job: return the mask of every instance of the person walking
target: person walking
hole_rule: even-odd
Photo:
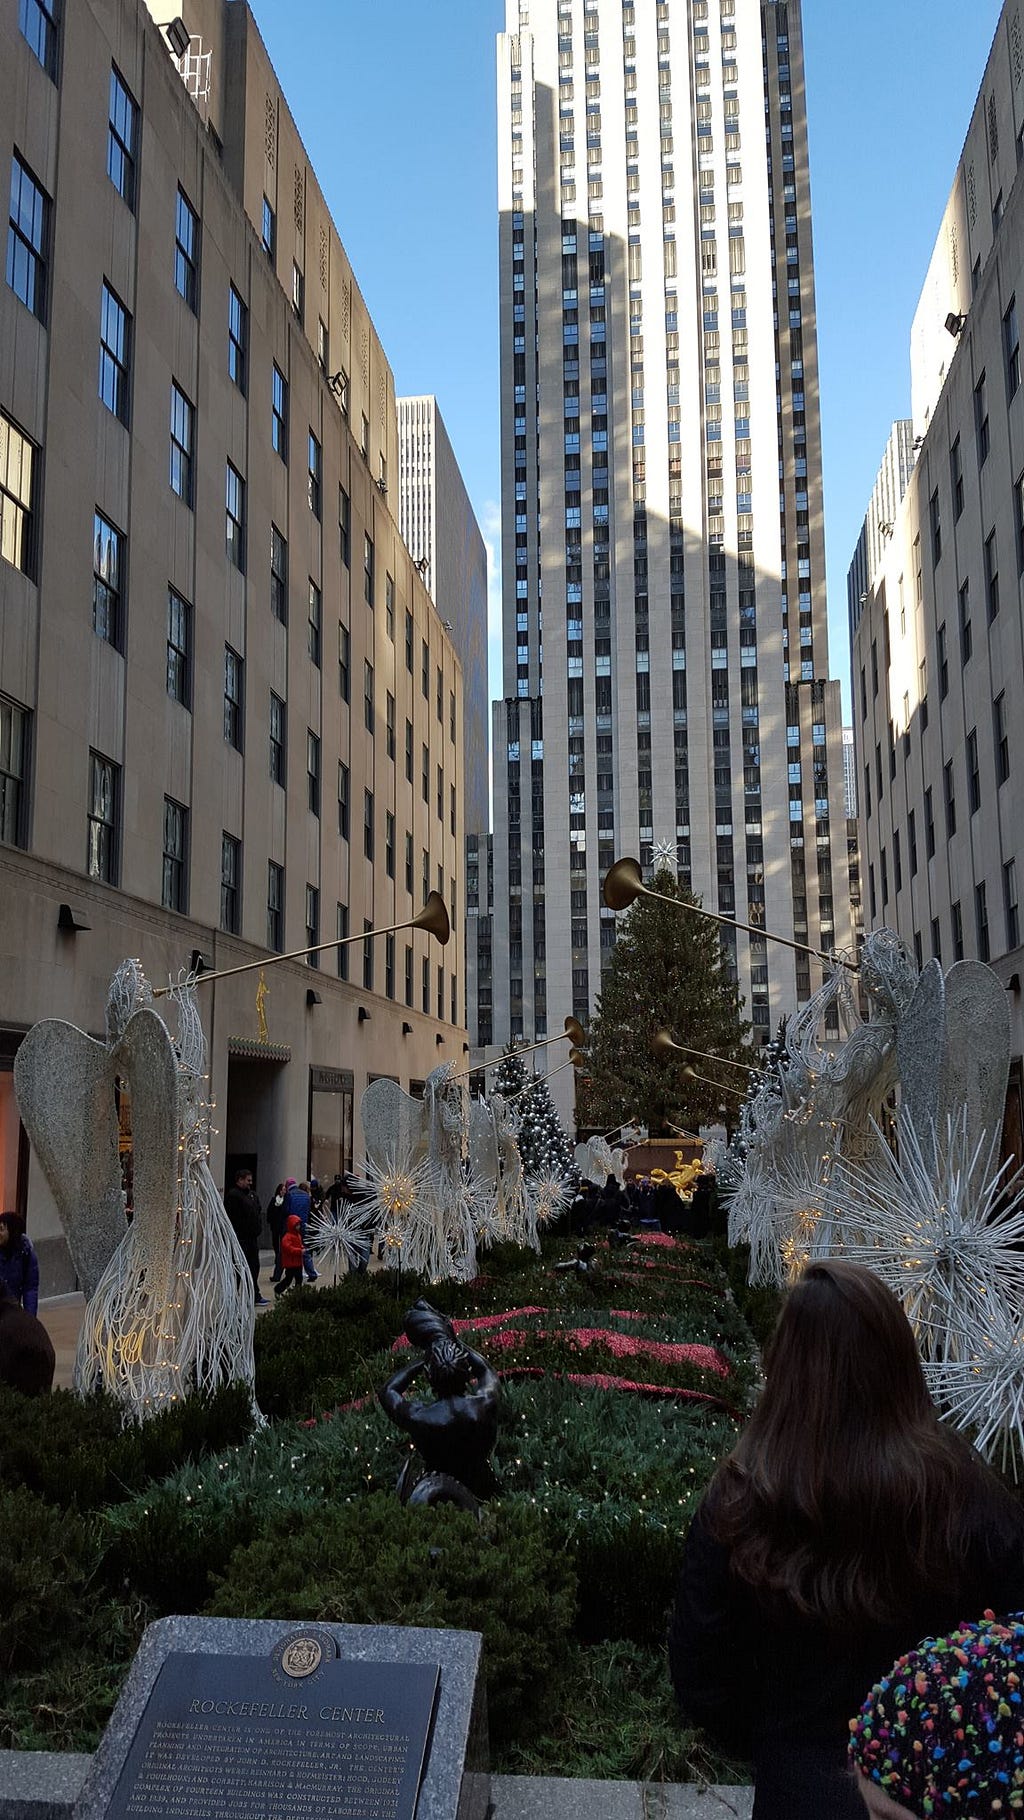
[[[259,1285],[260,1262],[259,1243],[262,1216],[260,1203],[254,1188],[252,1172],[247,1166],[236,1170],[233,1185],[225,1195],[225,1208],[230,1222],[242,1248],[253,1280],[254,1301],[256,1306],[267,1306],[267,1300],[261,1293]]]
[[[287,1216],[285,1228],[281,1241],[282,1278],[274,1285],[275,1297],[279,1298],[291,1286],[301,1286],[303,1270],[304,1250],[302,1231],[298,1213],[292,1213]]]
[[[39,1276],[38,1260],[31,1242],[25,1234],[24,1223],[18,1214],[7,1210],[0,1217],[0,1280],[10,1296],[32,1315],[36,1315],[38,1310]]]
[[[276,1187],[267,1210],[267,1215],[271,1238],[274,1250],[274,1263],[271,1280],[274,1285],[281,1279],[280,1246],[285,1220],[284,1201],[287,1188],[293,1184],[289,1182],[280,1182]]]
[[[961,1435],[941,1424],[927,1391],[913,1332],[899,1302],[871,1270],[830,1259],[810,1264],[789,1294],[764,1357],[766,1386],[736,1445],[719,1467],[690,1526],[669,1639],[671,1675],[683,1714],[708,1728],[729,1751],[754,1763],[755,1820],[865,1820],[861,1795],[846,1766],[849,1718],[886,1665],[926,1636],[942,1635],[970,1611],[1014,1611],[1024,1606],[1024,1511]]]
[[[289,1215],[295,1214],[299,1219],[304,1248],[303,1265],[307,1281],[317,1281],[318,1274],[306,1244],[306,1229],[312,1206],[309,1183],[305,1181],[296,1184],[293,1178],[287,1188],[284,1203],[286,1226]]]

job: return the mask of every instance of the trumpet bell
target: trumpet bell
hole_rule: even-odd
[[[576,1049],[582,1049],[586,1047],[588,1040],[588,1035],[579,1021],[571,1016],[567,1016],[564,1021],[564,1031]]]
[[[586,1063],[587,1057],[576,1047],[570,1049],[569,1060],[574,1068],[578,1068]]]
[[[680,1050],[680,1046],[676,1043],[667,1029],[661,1029],[655,1033],[651,1040],[650,1047],[653,1054],[658,1057],[662,1057],[672,1052]]]
[[[431,891],[423,908],[409,926],[413,928],[421,929],[435,936],[441,945],[447,944],[451,934],[450,917],[443,899],[437,891]]]
[[[604,880],[603,893],[606,906],[615,911],[627,908],[645,890],[640,866],[635,858],[624,857],[613,864]]]

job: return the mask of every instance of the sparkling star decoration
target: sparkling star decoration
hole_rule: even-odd
[[[675,841],[661,840],[654,843],[651,850],[652,856],[652,867],[655,873],[664,867],[674,872],[676,865],[677,850]]]

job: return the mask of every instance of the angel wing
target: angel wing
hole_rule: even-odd
[[[367,1158],[383,1170],[400,1158],[409,1167],[427,1161],[429,1136],[427,1113],[423,1102],[412,1098],[392,1080],[381,1078],[368,1084],[362,1096],[361,1114]]]
[[[937,1122],[938,1131],[945,1132],[949,1118],[959,1116],[961,1108],[966,1107],[967,1137],[970,1147],[985,1138],[991,1142],[1002,1130],[1010,1057],[1010,1017],[1005,987],[989,966],[975,960],[956,963],[945,976],[946,1028],[944,1064]]]

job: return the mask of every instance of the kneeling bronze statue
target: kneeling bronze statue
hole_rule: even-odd
[[[396,1487],[402,1502],[425,1505],[447,1502],[474,1510],[498,1489],[490,1461],[498,1430],[500,1379],[483,1358],[460,1342],[450,1320],[421,1298],[409,1311],[404,1324],[407,1337],[422,1349],[424,1357],[398,1371],[376,1394],[388,1418],[410,1435],[423,1463],[407,1460]],[[415,1378],[425,1372],[434,1400],[428,1403],[405,1397]]]

